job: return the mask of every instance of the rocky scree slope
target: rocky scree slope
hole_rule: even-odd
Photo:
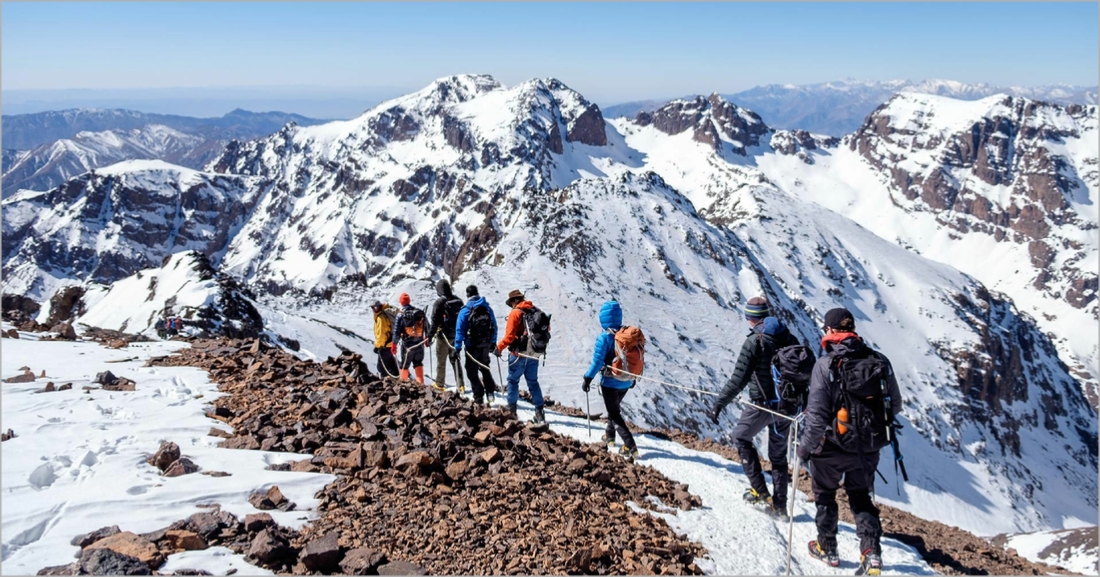
[[[662,520],[627,508],[626,500],[647,508],[655,506],[647,497],[684,508],[699,507],[699,500],[648,467],[632,465],[599,447],[581,443],[538,428],[526,427],[498,410],[488,410],[450,393],[440,393],[416,383],[376,379],[357,354],[347,353],[319,364],[303,361],[282,350],[268,348],[259,341],[198,341],[178,354],[153,361],[152,365],[195,366],[207,369],[228,395],[216,399],[212,416],[234,426],[235,434],[224,445],[233,448],[311,452],[314,458],[291,465],[294,470],[331,472],[339,477],[321,493],[322,517],[304,529],[304,540],[337,535],[340,550],[368,547],[421,565],[431,573],[624,573],[638,571],[659,574],[700,573],[692,559],[706,552],[672,532]]]

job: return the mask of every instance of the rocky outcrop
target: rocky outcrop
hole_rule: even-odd
[[[305,571],[376,571],[380,574],[461,573],[602,573],[699,574],[693,558],[703,553],[700,547],[673,533],[661,519],[626,507],[625,500],[652,507],[646,496],[654,496],[667,505],[698,507],[699,499],[647,467],[636,467],[598,446],[583,444],[541,428],[531,429],[498,410],[490,410],[454,395],[394,379],[377,380],[356,354],[348,353],[320,364],[300,360],[283,351],[244,341],[200,341],[179,354],[150,362],[154,365],[188,365],[206,368],[227,395],[216,400],[212,416],[233,425],[236,436],[260,440],[266,449],[312,453],[312,458],[285,468],[337,474],[337,480],[319,493],[321,517],[297,535],[280,534],[256,517],[245,524],[260,531],[248,547],[250,557],[264,564],[292,565]],[[524,553],[503,556],[496,553],[498,544]],[[562,528],[551,541],[543,538],[548,527]],[[470,548],[472,534],[484,543]],[[386,557],[409,563],[384,563]]]
[[[56,275],[83,281],[111,282],[158,264],[168,255],[185,250],[196,250],[208,256],[220,255],[250,212],[258,195],[246,178],[198,173],[156,161],[131,161],[81,175],[50,191],[27,197],[16,197],[5,202],[3,230],[3,269],[7,291],[42,299],[52,295],[37,294],[43,277],[39,269],[50,270]],[[74,244],[73,239],[91,239]],[[95,241],[102,234],[103,242]]]
[[[1096,188],[1095,157],[1070,159],[1064,143],[1096,131],[1097,108],[1093,106],[1064,106],[1014,97],[991,97],[974,104],[962,104],[925,95],[900,95],[873,111],[858,131],[845,141],[874,167],[889,175],[899,204],[908,209],[935,213],[940,224],[961,233],[987,234],[1002,242],[1028,243],[1035,272],[1034,287],[1081,309],[1095,302],[1096,295],[1082,290],[1070,291],[1069,286],[1085,286],[1096,281],[1095,268],[1085,267],[1073,256],[1062,268],[1048,266],[1062,255],[1075,255],[1080,249],[1075,239],[1097,228],[1096,222],[1077,213],[1072,201],[1087,196],[1089,188]],[[941,120],[938,108],[966,106],[972,111],[969,119]],[[932,157],[932,164],[901,162],[906,159]]]
[[[662,132],[672,135],[691,130],[695,141],[709,145],[717,151],[721,150],[723,139],[731,143],[731,151],[742,156],[748,156],[747,148],[760,145],[761,138],[771,132],[760,117],[751,111],[740,108],[715,93],[708,97],[698,96],[691,100],[674,100],[652,113],[642,112],[636,117],[635,123],[641,126],[653,126]]]

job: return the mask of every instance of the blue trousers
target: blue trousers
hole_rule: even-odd
[[[519,397],[519,383],[521,376],[525,378],[527,387],[530,392],[535,407],[543,407],[544,401],[538,381],[538,360],[530,359],[509,354],[508,361],[507,392],[507,405],[516,405]]]

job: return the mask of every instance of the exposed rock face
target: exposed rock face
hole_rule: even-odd
[[[803,130],[780,130],[773,133],[770,142],[771,147],[779,154],[790,155],[795,155],[807,164],[814,164],[814,157],[807,152],[821,149],[834,147],[839,144],[839,139],[823,135],[815,135]]]
[[[675,100],[651,113],[641,112],[635,120],[636,125],[645,126],[652,125],[662,132],[672,135],[691,130],[695,141],[707,144],[717,151],[721,151],[723,140],[730,143],[730,152],[747,157],[749,147],[759,146],[762,137],[771,132],[760,117],[751,111],[739,107],[716,94],[712,94],[708,97],[698,96],[692,100]]]
[[[846,138],[846,144],[874,166],[889,174],[896,203],[911,210],[933,212],[940,224],[962,233],[987,234],[1002,242],[1030,243],[1036,287],[1081,309],[1096,300],[1096,291],[1073,289],[1096,284],[1097,275],[1077,239],[1098,227],[1097,223],[1080,215],[1074,207],[1100,182],[1096,156],[1069,159],[1065,142],[1097,131],[1096,106],[1063,106],[1014,97],[992,97],[971,104],[975,114],[964,120],[939,119],[934,113],[940,106],[935,96],[902,94],[876,109],[853,136]],[[1050,263],[1063,260],[1062,266],[1050,267]]]
[[[5,288],[11,292],[44,298],[42,278],[36,267],[81,280],[110,282],[159,264],[166,255],[185,250],[196,250],[208,256],[220,256],[251,210],[259,193],[246,178],[198,173],[156,161],[133,161],[83,174],[48,192],[21,195],[5,200],[2,245]]]

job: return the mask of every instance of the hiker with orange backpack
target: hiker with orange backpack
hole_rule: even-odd
[[[409,380],[409,367],[414,369],[418,382],[424,384],[424,374],[423,363],[425,355],[424,349],[427,341],[427,322],[425,313],[421,309],[411,306],[410,296],[406,293],[402,293],[399,297],[399,303],[402,307],[393,326],[393,344],[400,344],[399,362],[401,380]]]
[[[608,425],[601,441],[611,448],[614,444],[617,430],[624,443],[618,453],[629,461],[634,461],[638,453],[636,443],[622,415],[621,404],[629,389],[634,387],[636,376],[641,376],[644,364],[644,353],[645,337],[637,327],[622,326],[622,312],[620,304],[615,299],[604,303],[598,315],[603,332],[596,338],[592,363],[583,377],[582,390],[588,394],[592,381],[598,372],[601,376],[600,389],[608,415]]]
[[[504,350],[509,350],[506,397],[507,401],[507,412],[515,419],[519,394],[519,382],[522,376],[525,380],[535,408],[535,413],[532,422],[538,424],[545,424],[544,400],[538,380],[538,360],[545,355],[550,336],[549,327],[550,315],[545,314],[526,298],[520,290],[511,290],[505,303],[511,310],[507,318],[504,334],[493,353],[499,358]]]

